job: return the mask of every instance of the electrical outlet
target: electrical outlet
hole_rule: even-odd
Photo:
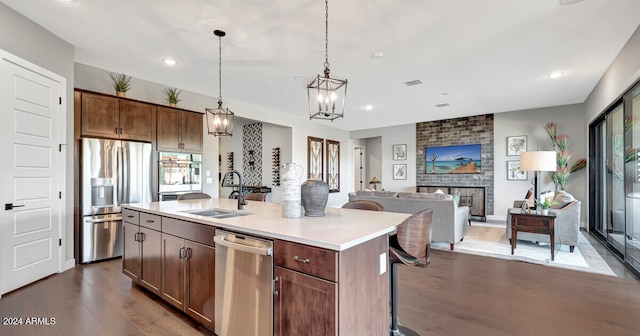
[[[385,252],[381,254],[380,254],[379,258],[380,266],[380,275],[382,275],[386,273],[387,269],[387,261],[388,263],[387,253]]]

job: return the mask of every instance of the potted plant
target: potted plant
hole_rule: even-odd
[[[113,86],[116,91],[116,95],[119,97],[124,97],[126,96],[126,92],[131,88],[130,81],[132,76],[128,76],[123,73],[110,73],[110,76],[113,82]]]
[[[181,94],[182,90],[178,90],[177,88],[167,88],[163,90],[167,103],[172,107],[177,107],[177,103],[181,101],[181,99],[179,99],[179,95]]]
[[[535,204],[540,207],[542,216],[543,215],[547,215],[549,207],[550,207],[554,205],[559,205],[560,203],[550,198],[545,198],[545,199],[541,201],[536,199]]]

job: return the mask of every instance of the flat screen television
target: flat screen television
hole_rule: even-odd
[[[468,145],[443,146],[435,147],[427,147],[425,151],[425,165],[427,174],[481,174],[481,144],[470,144]]]

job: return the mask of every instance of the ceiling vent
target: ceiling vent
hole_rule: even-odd
[[[435,107],[440,108],[447,107],[451,105],[448,103],[441,103],[443,104],[439,104],[435,105]]]
[[[411,86],[418,85],[424,83],[421,80],[417,79],[415,80],[404,82],[405,87],[406,86]]]

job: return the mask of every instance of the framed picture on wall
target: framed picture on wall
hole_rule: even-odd
[[[309,179],[318,179],[323,180],[323,149],[324,139],[308,136],[308,154],[307,152],[308,160],[308,165],[307,170]]]
[[[407,158],[407,145],[405,144],[396,144],[394,145],[393,146],[393,160],[406,160]]]
[[[396,180],[406,180],[407,178],[407,164],[393,164],[393,179]]]
[[[340,164],[339,160],[340,156],[340,141],[326,140],[326,158],[327,162],[326,167],[327,184],[328,184],[330,193],[340,191]]]
[[[522,153],[527,151],[527,135],[523,135],[519,136],[507,136],[507,155],[510,156],[520,155]]]
[[[525,171],[521,171],[520,168],[520,162],[519,160],[516,160],[512,161],[507,161],[507,180],[527,180],[527,172]]]

